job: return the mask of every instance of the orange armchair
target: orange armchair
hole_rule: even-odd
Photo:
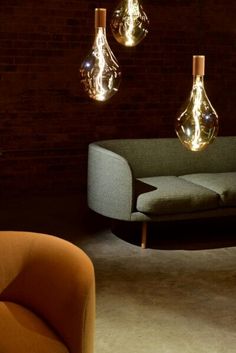
[[[94,340],[95,304],[95,283],[93,266],[87,255],[80,249],[68,241],[49,235],[26,232],[0,231],[0,353],[92,353]]]

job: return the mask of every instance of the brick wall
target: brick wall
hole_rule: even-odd
[[[123,77],[119,92],[104,104],[90,100],[83,91],[78,71],[81,63],[91,47],[94,34],[94,7],[107,7],[108,21],[117,2],[108,0],[101,1],[81,0],[1,0],[0,9],[0,193],[6,195],[27,193],[64,193],[86,191],[87,146],[90,141],[111,138],[170,137],[175,136],[174,125],[176,114],[189,92],[192,84],[191,67],[193,54],[206,54],[206,75],[205,84],[208,95],[220,118],[220,135],[236,134],[236,126],[234,112],[234,104],[236,100],[236,45],[235,24],[236,4],[235,0],[222,1],[218,0],[143,0],[143,4],[150,21],[150,29],[148,35],[140,45],[134,48],[124,48],[116,42],[107,26],[108,41],[121,66]]]

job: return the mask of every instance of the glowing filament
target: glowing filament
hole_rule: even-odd
[[[139,10],[139,4],[136,2],[138,1],[128,0],[127,9],[127,16],[125,17],[126,37],[126,44],[127,46],[131,46],[134,44],[133,33],[135,28],[136,22],[140,15]]]
[[[105,43],[104,33],[102,28],[98,28],[98,31],[95,43],[96,43],[96,49],[97,49],[94,53],[94,54],[98,61],[98,71],[96,75],[94,75],[95,86],[96,96],[97,100],[103,101],[105,98],[107,90],[105,86],[103,84],[103,75],[105,68],[105,60],[103,51],[103,47]]]
[[[118,77],[117,71],[119,67],[113,54],[110,48],[107,43],[106,36],[104,32],[104,28],[100,27],[98,30],[95,42],[94,49],[94,56],[97,60],[96,73],[95,70],[92,73],[94,83],[96,100],[103,101],[107,99],[107,95],[110,90],[114,89],[114,92],[118,90],[114,87],[114,79]],[[106,60],[109,56],[109,68]]]
[[[199,76],[197,76],[196,79],[195,85],[193,89],[193,107],[192,112],[195,125],[195,129],[194,134],[192,138],[192,141],[193,149],[198,149],[199,147],[199,143],[201,143],[201,128],[200,121],[201,115],[202,95],[202,85],[201,80]]]

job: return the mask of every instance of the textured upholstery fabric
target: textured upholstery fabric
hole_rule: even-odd
[[[155,187],[155,190],[143,193],[140,194],[137,199],[137,210],[144,213],[161,215],[164,214],[188,212],[193,212],[199,210],[215,209],[218,205],[218,200],[219,196],[214,192],[201,186],[197,185],[174,176],[163,176],[159,177],[142,178],[138,180],[141,182]]]
[[[122,139],[101,141],[97,142],[99,146],[106,149],[106,151],[111,151],[121,156],[127,160],[136,178],[156,176],[174,175],[178,176],[183,174],[204,173],[232,172],[236,170],[236,136],[228,136],[226,137],[217,137],[216,140],[203,151],[194,153],[186,149],[180,142],[178,138],[134,139]]]
[[[116,139],[93,142],[89,145],[88,164],[88,187],[87,192],[89,208],[107,217],[127,221],[148,221],[190,219],[206,217],[215,217],[236,215],[235,195],[232,178],[227,185],[229,189],[229,194],[219,187],[209,187],[208,183],[203,184],[189,180],[196,187],[192,187],[193,194],[188,196],[187,188],[183,189],[183,183],[178,182],[178,186],[174,185],[177,177],[182,180],[181,176],[192,174],[209,174],[209,179],[218,173],[236,173],[236,136],[219,136],[206,150],[199,152],[192,152],[183,147],[178,138],[134,139]],[[149,183],[141,183],[143,178],[169,177],[173,175],[173,179],[166,179],[165,184],[166,190],[157,189]],[[201,193],[197,195],[198,186],[204,187],[200,190],[205,190],[205,196]],[[216,210],[216,197],[213,193],[218,194],[218,202]],[[155,198],[161,196],[161,198],[151,200],[151,195]],[[183,199],[177,199],[182,195]]]
[[[45,324],[45,333],[50,328],[64,344],[55,343],[55,350],[64,353],[67,348],[70,353],[93,353],[93,341],[95,306],[94,270],[91,261],[83,251],[74,245],[60,238],[48,235],[25,232],[1,232],[0,233],[0,300],[1,304],[0,321],[7,319],[9,324],[17,319],[20,325],[19,318],[26,314],[23,310],[20,312],[15,306],[10,315],[15,316],[13,320],[7,312],[6,302],[15,303],[32,312],[31,316],[27,314],[27,320],[32,319],[32,325],[36,327],[36,332],[40,325],[39,321],[36,322],[34,315],[38,316]],[[53,353],[51,340],[46,351],[46,339],[43,334],[42,343],[45,347],[44,352]],[[35,353],[39,351],[34,349],[33,342],[31,349],[27,351],[19,347],[18,353]],[[14,332],[10,330],[1,337],[0,348],[3,344],[4,336],[8,340]],[[29,339],[33,341],[37,337],[29,334]],[[25,332],[21,326],[21,333]]]
[[[133,188],[132,184],[133,178],[130,168],[126,160],[112,152],[102,149],[97,145],[94,149],[91,145],[90,148],[88,163],[88,169],[93,172],[88,174],[88,205],[95,210],[99,210],[99,212],[107,217],[107,210],[109,210],[109,216],[114,218],[119,217],[122,219],[132,212],[133,204]]]
[[[181,176],[182,179],[189,181],[202,186],[219,194],[222,206],[236,206],[236,172],[232,172],[230,173],[215,173],[193,174]]]

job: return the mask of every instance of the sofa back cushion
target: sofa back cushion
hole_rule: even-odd
[[[205,173],[232,172],[236,171],[236,136],[226,136],[224,137],[217,137],[214,142],[203,151],[199,152],[192,152],[187,150],[180,142],[178,138],[135,139],[118,139],[101,141],[97,142],[98,145],[114,152],[124,157],[129,163],[136,178],[156,176],[173,175],[179,176],[179,175],[195,173]]]

